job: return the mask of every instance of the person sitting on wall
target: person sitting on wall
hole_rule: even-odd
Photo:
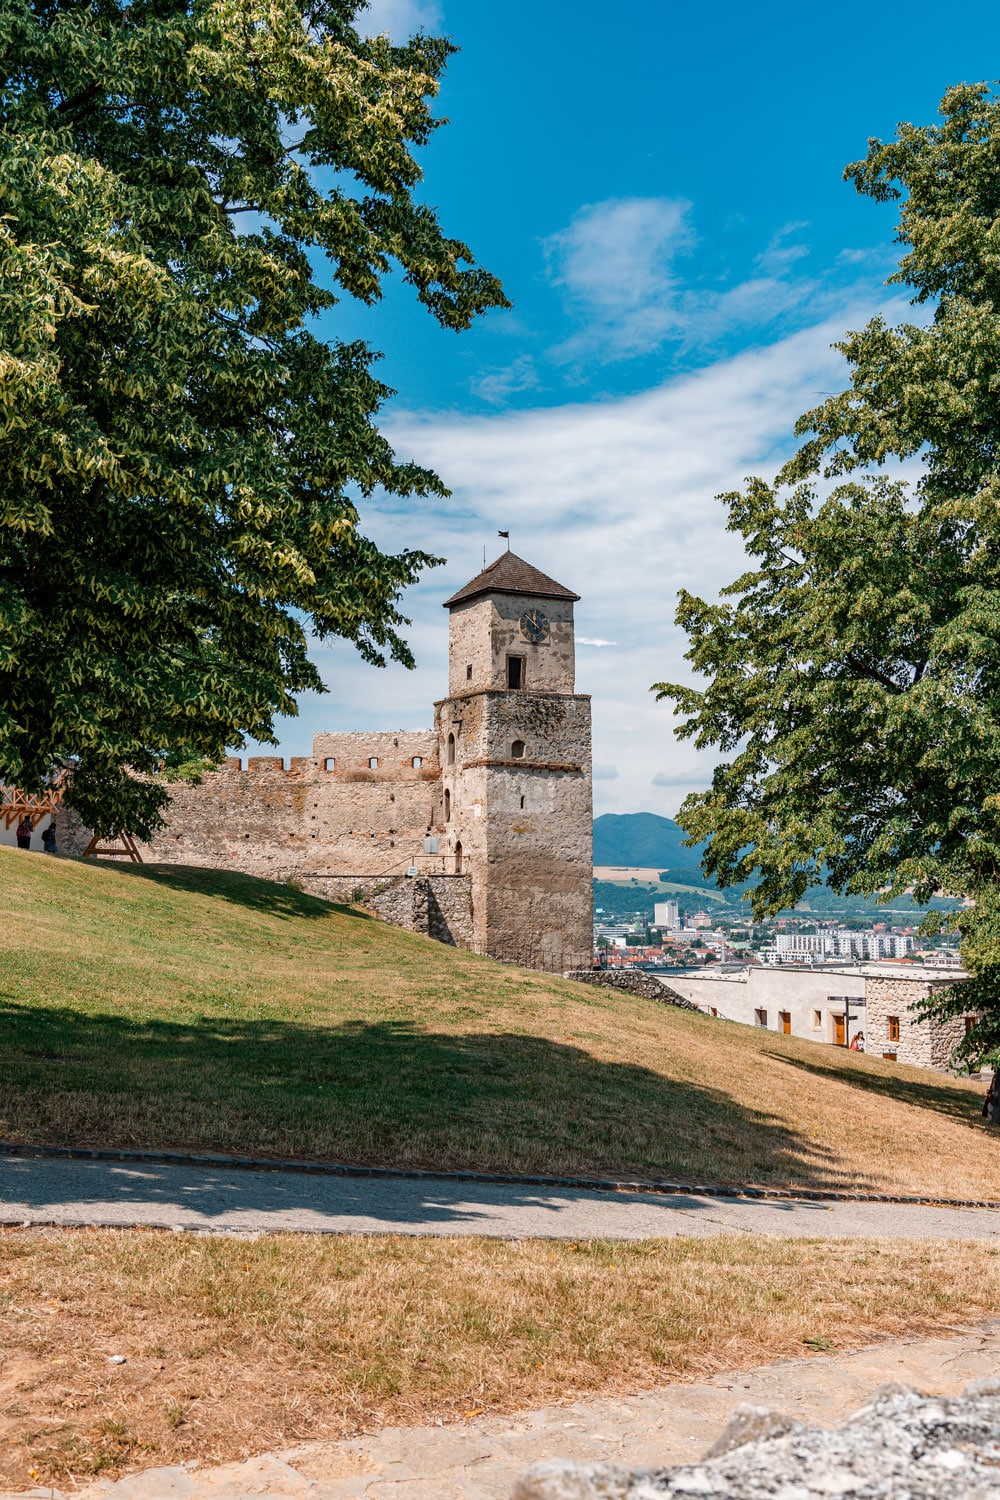
[[[849,1049],[863,1053],[865,1050],[865,1040],[863,1031],[859,1031],[851,1041]]]
[[[41,835],[43,851],[49,854],[58,854],[55,824],[51,822]]]
[[[26,815],[18,825],[16,831],[16,841],[18,849],[30,849],[32,832],[32,824],[30,818]]]

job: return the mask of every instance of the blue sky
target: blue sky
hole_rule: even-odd
[[[511,528],[514,549],[578,591],[578,688],[594,695],[596,810],[674,812],[686,790],[704,785],[712,762],[673,738],[670,709],[652,702],[649,683],[687,674],[672,611],[678,586],[712,595],[741,569],[741,556],[714,496],[752,472],[769,473],[790,448],[793,419],[845,379],[831,341],[881,308],[898,320],[907,309],[883,283],[894,265],[894,207],[862,200],[841,175],[872,135],[891,136],[899,119],[929,122],[947,85],[999,74],[997,7],[972,0],[949,14],[938,5],[688,5],[632,0],[614,7],[578,0],[372,0],[367,25],[397,37],[419,26],[449,35],[462,49],[449,66],[437,109],[450,119],[423,154],[424,198],[484,265],[500,275],[514,306],[461,335],[440,331],[404,286],[392,282],[375,310],[342,303],[325,322],[330,337],[363,338],[386,353],[379,372],[397,391],[384,423],[400,454],[432,464],[454,491],[451,500],[406,504],[376,498],[364,511],[365,529],[386,547],[421,546],[448,558],[406,596],[418,669],[374,671],[340,643],[315,652],[331,694],[304,698],[300,717],[279,726],[284,754],[308,753],[316,729],[420,727],[446,686],[446,618],[440,602],[498,551],[497,528]]]

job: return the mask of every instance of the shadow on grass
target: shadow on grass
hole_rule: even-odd
[[[268,1018],[204,1016],[187,1022],[4,1003],[0,997],[0,1136],[45,1144],[199,1149],[251,1155],[294,1156],[384,1165],[595,1175],[618,1173],[709,1182],[762,1181],[823,1188],[851,1186],[856,1180],[833,1150],[714,1087],[664,1077],[642,1066],[602,1061],[571,1045],[519,1034],[453,1035],[424,1031],[405,1021],[317,1026]]]
[[[836,1067],[766,1049],[764,1054],[775,1061],[826,1080],[835,1081],[860,1090],[980,1125],[989,1134],[988,1124],[980,1116],[981,1100],[975,1095],[953,1087],[948,1087],[932,1082],[918,1082],[869,1070],[862,1064],[852,1067]]]
[[[369,914],[350,907],[332,903],[297,889],[293,886],[239,873],[195,866],[164,864],[114,865],[115,872],[176,890],[216,898],[278,918],[322,917],[333,910],[363,922],[373,921]],[[87,865],[101,869],[110,867],[105,863],[86,861]]]

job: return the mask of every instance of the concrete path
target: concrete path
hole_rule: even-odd
[[[635,1239],[679,1235],[707,1236],[735,1232],[812,1236],[991,1239],[1000,1235],[1000,1211],[888,1204],[735,1199],[604,1192],[411,1178],[345,1178],[289,1172],[23,1157],[0,1157],[0,1224],[150,1226],[232,1234],[287,1231],[524,1237]]]
[[[934,1394],[958,1394],[970,1380],[1000,1374],[1000,1323],[945,1338],[890,1342],[847,1355],[819,1355],[718,1376],[704,1384],[675,1385],[638,1395],[588,1401],[447,1425],[387,1429],[352,1441],[304,1443],[295,1448],[213,1468],[174,1467],[151,1470],[116,1481],[99,1481],[73,1493],[73,1500],[239,1500],[269,1496],[276,1500],[508,1500],[516,1477],[538,1459],[560,1457],[585,1463],[618,1462],[639,1466],[684,1463],[697,1459],[720,1433],[737,1405],[745,1402],[786,1412],[805,1422],[832,1427],[861,1406],[882,1386],[896,1380]],[[59,1491],[35,1489],[17,1500],[64,1500]]]

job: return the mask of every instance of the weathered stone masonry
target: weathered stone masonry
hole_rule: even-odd
[[[450,613],[449,696],[436,704],[434,729],[411,732],[357,732],[315,735],[312,756],[285,763],[275,757],[232,758],[196,785],[174,784],[167,828],[140,851],[144,860],[233,869],[277,880],[293,879],[328,899],[363,902],[386,920],[501,960],[556,971],[589,966],[592,949],[592,825],[590,699],[575,692],[573,604],[577,596],[508,551],[447,603]],[[67,852],[82,852],[90,835],[64,813],[57,837]]]
[[[921,1019],[910,1010],[910,1006],[934,993],[950,988],[957,981],[945,979],[921,982],[902,976],[898,979],[869,977],[865,981],[866,1007],[866,1050],[870,1055],[891,1057],[901,1063],[943,1069],[948,1066],[953,1051],[966,1032],[965,1018],[957,1017],[947,1021]],[[977,1017],[970,1014],[968,1019],[971,1024]]]

